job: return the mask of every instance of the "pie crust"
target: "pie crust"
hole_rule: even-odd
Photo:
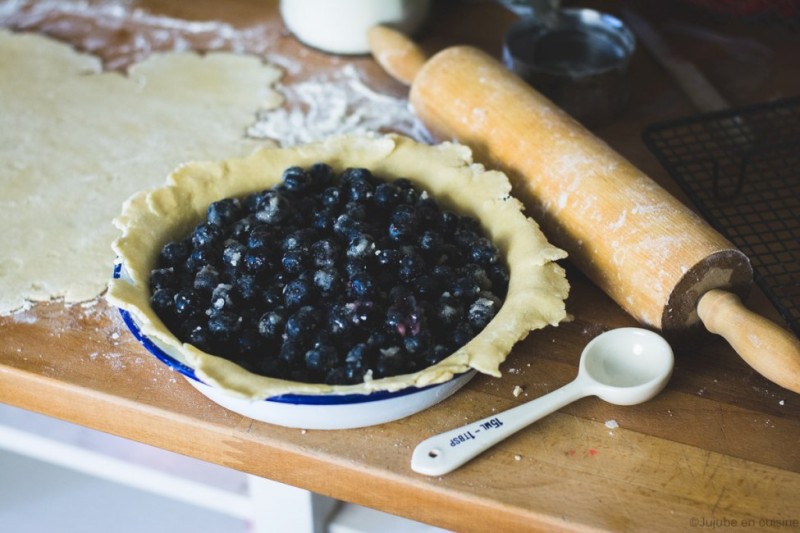
[[[566,317],[565,302],[569,288],[563,268],[554,262],[567,256],[564,251],[548,243],[535,222],[523,214],[523,204],[511,195],[511,184],[502,172],[485,170],[482,165],[473,163],[470,148],[453,142],[429,146],[395,134],[367,136],[339,135],[321,142],[288,148],[264,147],[248,157],[216,162],[193,162],[182,165],[170,175],[164,187],[138,193],[126,201],[114,224],[123,233],[112,245],[127,276],[111,280],[106,300],[133,315],[143,334],[180,355],[201,380],[233,394],[256,400],[287,393],[316,394],[355,394],[380,390],[393,391],[412,386],[424,386],[443,382],[472,368],[499,378],[499,368],[515,343],[526,337],[530,331],[557,324]],[[508,292],[500,311],[480,334],[441,362],[415,373],[378,379],[354,385],[331,385],[300,383],[257,375],[222,357],[211,355],[180,341],[168,330],[149,305],[149,277],[164,243],[184,237],[204,218],[208,204],[223,197],[244,196],[278,184],[284,169],[291,166],[308,166],[323,161],[339,172],[349,167],[364,167],[386,180],[404,177],[433,196],[442,207],[477,218],[507,262],[510,276]]]

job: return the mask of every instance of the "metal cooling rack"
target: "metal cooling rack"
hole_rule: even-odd
[[[792,330],[800,337],[800,97],[733,109],[652,125],[643,132],[643,141],[695,204],[700,212],[716,229],[749,256],[754,269],[754,279],[785,319]]]

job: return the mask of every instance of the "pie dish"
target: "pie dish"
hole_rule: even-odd
[[[171,174],[165,186],[130,197],[114,222],[122,234],[113,244],[123,274],[111,280],[106,299],[126,313],[139,336],[191,369],[193,384],[224,395],[250,402],[289,395],[351,397],[398,393],[408,396],[406,389],[422,389],[442,383],[461,385],[475,370],[495,377],[513,345],[533,330],[558,323],[565,317],[565,301],[569,287],[562,268],[555,262],[567,254],[548,243],[535,222],[524,215],[522,204],[511,195],[511,187],[506,175],[472,162],[470,149],[454,142],[428,146],[399,135],[335,136],[321,142],[290,148],[264,147],[248,157],[216,162],[195,162],[184,164]],[[150,305],[149,277],[163,244],[188,234],[202,220],[210,203],[223,198],[245,196],[275,185],[286,167],[311,165],[321,162],[341,172],[344,168],[363,167],[388,180],[404,178],[429,192],[441,205],[477,219],[506,262],[510,274],[507,295],[498,313],[477,336],[440,362],[416,372],[348,385],[332,385],[291,381],[257,375],[224,358],[206,353],[187,343],[181,342],[164,324]]]

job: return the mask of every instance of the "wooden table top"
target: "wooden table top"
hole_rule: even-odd
[[[580,400],[511,437],[457,471],[442,477],[427,477],[410,471],[410,452],[423,438],[530,400],[565,384],[575,376],[581,350],[592,337],[611,328],[636,325],[634,320],[566,262],[572,289],[567,305],[573,321],[538,331],[516,346],[503,366],[503,378],[477,377],[455,395],[427,411],[396,422],[356,430],[302,431],[252,421],[218,407],[146,352],[126,330],[115,310],[99,300],[92,305],[36,304],[31,310],[0,318],[0,401],[348,501],[454,530],[686,530],[694,527],[751,526],[764,530],[800,528],[800,397],[756,375],[720,338],[676,350],[675,374],[664,392],[646,404],[621,408],[592,397]],[[794,69],[800,38],[790,24],[711,17],[681,5],[666,14],[654,1],[627,3],[656,23],[679,51],[686,52],[735,106],[800,94],[800,74]],[[269,55],[303,58],[303,68],[283,78],[286,85],[318,72],[353,64],[375,88],[396,96],[404,93],[369,57],[334,57],[305,48],[284,30],[275,3],[257,0],[177,2],[146,0],[136,3],[147,13],[188,20],[223,20],[237,27],[265,26],[274,30]],[[647,124],[695,113],[685,97],[645,51],[639,48],[631,65],[633,97],[619,119],[595,132],[677,196],[680,192],[641,142],[640,133]],[[499,56],[502,33],[515,17],[490,2],[443,2],[436,10],[419,40],[430,51],[452,44],[468,42]],[[11,28],[42,32],[83,47],[92,24],[71,26],[63,21],[77,15],[33,16],[29,10],[2,22]],[[721,41],[769,51],[759,75],[735,66],[731,55],[715,46]],[[131,36],[123,30],[97,32],[108,44],[95,50],[118,69],[132,58],[119,56],[119,42]],[[776,321],[781,319],[763,295],[755,290],[747,302],[750,308]],[[616,1],[603,7],[612,12],[623,5]]]

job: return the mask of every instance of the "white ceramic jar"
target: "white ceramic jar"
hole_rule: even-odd
[[[424,22],[430,9],[430,0],[281,0],[280,7],[282,17],[289,30],[303,43],[323,51],[338,54],[364,54],[369,52],[367,33],[372,26],[379,24],[387,24],[407,34],[413,34]]]

